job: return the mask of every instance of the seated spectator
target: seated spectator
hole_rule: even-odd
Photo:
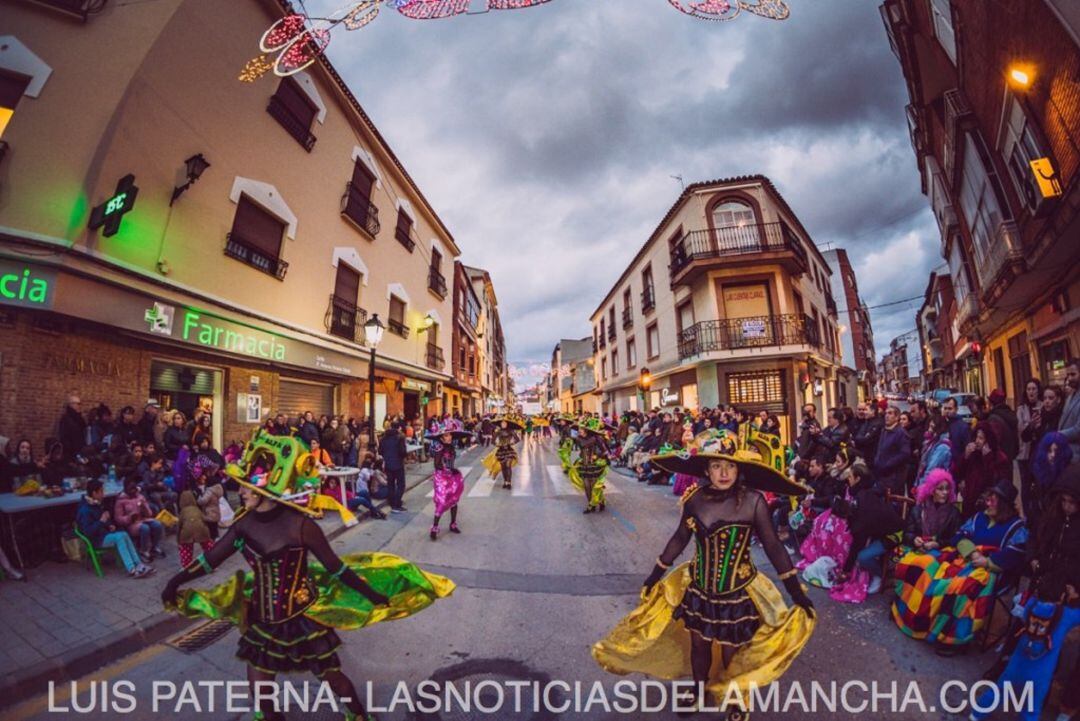
[[[18,441],[14,454],[6,466],[2,481],[3,487],[0,491],[5,492],[12,492],[16,490],[27,480],[32,478],[41,479],[45,464],[43,459],[34,460],[32,446],[29,439],[24,438]]]
[[[131,535],[133,539],[137,539],[140,555],[145,562],[150,563],[155,556],[164,558],[165,554],[160,544],[164,534],[164,525],[154,518],[154,514],[146,497],[140,492],[137,477],[129,475],[124,482],[124,492],[117,497],[114,509],[116,524]]]
[[[322,446],[319,438],[313,438],[310,442],[310,451],[318,468],[331,468],[336,467],[329,454]]]
[[[986,508],[968,519],[944,549],[927,551],[913,550],[902,557],[896,567],[895,574],[898,581],[898,596],[892,607],[892,616],[899,628],[908,636],[934,644],[940,655],[952,655],[971,642],[987,620],[995,602],[994,593],[999,584],[1012,584],[1023,567],[1028,532],[1014,509],[1018,493],[1010,480],[993,487],[987,497]]]
[[[119,478],[125,478],[141,475],[140,466],[144,460],[144,450],[142,444],[137,441],[129,445],[129,452],[116,463],[116,473]]]
[[[212,447],[209,435],[199,433],[195,436],[192,451],[192,457],[196,459],[203,459],[203,461],[213,465],[217,470],[213,478],[220,479],[220,471],[225,467],[226,463],[225,459],[217,450]]]
[[[113,433],[113,437],[109,442],[107,447],[111,448],[113,443],[118,439],[125,448],[131,442],[139,441],[140,437],[137,419],[135,417],[135,409],[130,405],[122,408],[120,412],[120,421],[115,427]]]
[[[938,468],[927,473],[923,480],[916,489],[915,502],[906,520],[904,536],[904,546],[918,551],[927,552],[940,549],[955,536],[961,525],[961,516],[956,504],[956,486],[951,474],[944,468]]]
[[[109,512],[103,509],[104,487],[101,481],[95,479],[87,482],[86,493],[77,509],[75,523],[80,532],[97,548],[115,547],[130,576],[134,578],[145,578],[156,571],[152,566],[142,563],[130,536],[127,532],[118,529],[111,519]]]
[[[75,466],[69,459],[69,455],[65,453],[62,443],[58,440],[52,439],[48,444],[48,455],[41,475],[44,483],[51,486],[60,487],[64,478],[72,477],[75,473]]]
[[[996,433],[989,424],[979,423],[975,429],[973,440],[960,452],[961,456],[956,465],[956,477],[962,497],[962,513],[965,518],[969,518],[975,514],[978,509],[977,504],[982,494],[1002,478],[1012,478],[1011,465],[1003,452],[999,448]]]
[[[355,493],[345,486],[344,491],[338,478],[328,478],[323,482],[322,492],[340,502],[350,510],[355,512],[361,507],[367,508],[373,518],[382,520],[387,517],[373,504],[367,483],[362,478],[357,480]]]
[[[848,575],[842,574],[842,569],[849,556],[853,539],[847,519],[829,507],[814,519],[812,529],[800,547],[799,552],[802,557],[796,565],[799,570],[812,574],[812,567],[821,563],[821,559],[828,559],[828,565],[834,572],[829,589],[830,598],[839,602],[860,603],[865,600],[870,577],[865,571],[859,570]],[[860,489],[850,467],[846,467],[837,478],[845,484],[843,499],[834,499],[834,506],[840,500],[844,501],[844,509],[851,508]]]
[[[86,431],[85,445],[92,446],[97,454],[103,453],[108,449],[111,437],[115,430],[112,413],[108,406],[102,403],[93,410],[91,415],[92,419]]]
[[[191,490],[186,490],[180,494],[177,534],[179,557],[181,567],[187,567],[193,560],[194,543],[198,543],[204,554],[213,548],[214,543],[204,519],[203,511],[196,502],[194,494]]]
[[[866,593],[878,593],[882,584],[883,560],[885,553],[898,545],[903,525],[901,517],[887,498],[887,488],[874,481],[868,468],[863,462],[852,463],[849,475],[850,495],[851,500],[836,500],[833,511],[846,518],[852,534],[852,543],[838,580],[841,584],[848,580],[856,563],[870,576]]]
[[[176,505],[177,495],[165,482],[166,471],[164,465],[164,458],[157,456],[150,460],[148,465],[144,463],[144,470],[138,475],[141,492],[148,498],[151,508],[155,514],[164,509],[176,514]]]

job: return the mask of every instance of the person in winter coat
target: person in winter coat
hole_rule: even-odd
[[[884,420],[876,412],[876,407],[864,402],[858,405],[858,421],[852,436],[852,440],[856,449],[863,458],[870,459],[875,458],[881,433],[884,427]]]
[[[103,453],[107,450],[111,437],[115,430],[112,413],[106,404],[99,404],[92,413],[92,420],[86,430],[85,445],[93,448],[96,453]]]
[[[967,420],[958,414],[958,403],[955,397],[949,396],[942,404],[942,412],[948,423],[948,430],[952,447],[957,453],[961,453],[971,440],[971,427]],[[959,459],[954,457],[954,478],[958,478],[955,472],[955,464]]]
[[[903,544],[921,552],[927,552],[939,549],[956,535],[961,525],[960,511],[956,506],[956,484],[946,468],[936,468],[927,473],[916,489],[915,498],[916,502],[906,520]]]
[[[159,423],[160,405],[158,401],[154,399],[149,399],[145,406],[143,416],[138,422],[138,440],[144,444],[153,441],[157,441],[157,427]]]
[[[880,591],[882,580],[882,558],[888,550],[896,545],[903,527],[903,521],[893,506],[887,499],[887,489],[873,480],[869,468],[862,462],[853,463],[848,476],[853,501],[838,499],[834,502],[833,513],[846,519],[853,538],[851,546],[836,583],[843,583],[847,581],[856,563],[870,574],[870,583],[866,592],[873,593]]]
[[[1016,458],[1019,451],[1019,436],[1017,415],[1006,403],[1005,392],[999,388],[993,390],[988,397],[990,409],[986,416],[985,421],[993,426],[998,439],[1000,449],[1004,452],[1010,463]]]
[[[160,544],[164,534],[164,525],[154,518],[154,514],[146,498],[139,490],[137,478],[133,476],[127,478],[124,483],[124,492],[117,497],[114,508],[115,519],[118,526],[129,533],[133,539],[137,539],[141,558],[149,564],[155,556],[164,558],[165,554]]]
[[[213,547],[214,543],[204,518],[203,512],[197,504],[194,493],[186,489],[180,496],[177,535],[179,555],[181,567],[187,567],[193,560],[194,543],[199,543],[204,554]]]
[[[68,399],[64,410],[58,423],[58,438],[63,447],[64,459],[71,460],[85,446],[87,423],[81,412],[81,401],[78,395],[71,395]]]
[[[974,515],[978,509],[977,503],[981,495],[1003,479],[1011,480],[1012,476],[1010,464],[1004,452],[1000,450],[997,437],[992,425],[984,422],[976,426],[973,440],[959,453],[960,458],[956,465],[957,471],[956,475],[960,485],[963,499],[962,506],[962,513],[965,519]]]
[[[181,448],[190,444],[190,438],[185,429],[185,418],[182,412],[177,410],[173,412],[170,426],[165,431],[163,439],[164,451],[165,457],[171,461],[175,461]]]
[[[76,511],[75,522],[77,529],[97,548],[115,547],[130,576],[134,578],[142,578],[154,574],[154,568],[141,562],[131,537],[126,531],[118,530],[109,513],[103,508],[104,486],[100,480],[94,479],[87,482],[86,493]]]
[[[843,410],[835,407],[829,413],[827,427],[815,436],[815,446],[813,454],[817,456],[827,465],[834,462],[837,454],[842,445],[850,443],[850,435]]]
[[[389,481],[389,501],[392,512],[403,512],[405,508],[402,502],[405,480],[404,465],[406,453],[405,441],[395,424],[383,436],[378,445],[378,452],[383,461],[385,472]]]
[[[916,486],[922,483],[927,473],[938,468],[948,470],[952,468],[952,446],[948,431],[948,424],[944,416],[935,415],[930,417],[924,438],[915,480]]]
[[[1035,415],[1041,411],[1043,386],[1038,378],[1032,378],[1025,383],[1023,395],[1016,408],[1016,414],[1018,426],[1019,445],[1016,459],[1021,481],[1021,500],[1024,516],[1034,531],[1038,527],[1033,521],[1033,516],[1031,504],[1035,497],[1034,480],[1030,470],[1030,460],[1035,447],[1025,435]],[[1034,508],[1034,515],[1038,515],[1038,510]]]
[[[299,434],[300,438],[310,445],[312,440],[320,440],[320,432],[315,420],[314,415],[311,411],[307,411],[303,415],[299,425]]]
[[[1048,386],[1043,389],[1041,404],[1032,409],[1030,421],[1020,433],[1021,441],[1029,444],[1032,453],[1038,447],[1042,437],[1051,432],[1056,432],[1062,416],[1062,407],[1064,399],[1064,392],[1059,386]]]
[[[198,506],[202,510],[203,519],[207,526],[211,539],[217,539],[221,518],[220,502],[224,497],[224,489],[221,484],[208,482],[217,470],[213,465],[199,459],[194,462],[191,472],[191,488]]]
[[[880,437],[877,453],[873,461],[873,469],[877,482],[893,494],[902,495],[906,492],[905,485],[907,468],[911,458],[908,434],[899,424],[900,411],[894,406],[889,406],[885,412],[885,424]]]
[[[147,460],[144,469],[140,472],[138,477],[141,491],[149,500],[152,509],[155,513],[164,509],[176,513],[176,505],[177,495],[165,482],[166,474],[163,457],[155,455]]]

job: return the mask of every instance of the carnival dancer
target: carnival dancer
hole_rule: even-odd
[[[556,419],[556,426],[558,430],[560,439],[557,454],[561,462],[562,469],[564,474],[569,474],[572,461],[572,457],[574,446],[574,438],[570,432],[574,424],[574,419],[568,416],[564,416]]]
[[[311,519],[321,508],[337,508],[347,520],[349,512],[315,492],[314,464],[300,439],[256,431],[239,464],[230,464],[226,472],[240,484],[244,510],[213,547],[169,580],[161,595],[166,607],[187,616],[231,620],[242,629],[237,656],[248,664],[247,677],[258,700],[255,684],[272,681],[277,673],[310,671],[328,684],[329,688],[343,700],[347,719],[368,719],[353,683],[342,671],[338,652],[341,642],[334,628],[350,630],[411,615],[454,591],[452,580],[427,573],[400,557],[373,551],[337,557],[318,524]],[[208,590],[179,590],[180,586],[212,572],[237,550],[242,552],[254,573],[237,572],[230,581]],[[269,707],[271,699],[259,700],[255,718],[277,721],[285,719],[280,709]],[[308,564],[308,554],[313,554],[319,563]]]
[[[592,655],[603,668],[618,675],[636,672],[667,680],[690,676],[697,682],[693,710],[702,710],[706,691],[728,702],[727,719],[744,718],[752,685],[764,687],[781,676],[806,644],[815,626],[813,606],[799,582],[794,567],[772,525],[763,492],[803,496],[808,490],[762,462],[758,453],[736,449],[732,439],[718,436],[712,439],[695,438],[694,448],[652,457],[653,462],[670,473],[684,473],[708,480],[705,485],[691,487],[683,497],[680,523],[643,586],[640,605],[592,648]],[[755,569],[750,552],[752,535],[757,536],[795,606],[789,609],[772,583]],[[697,543],[694,559],[663,576],[692,539]],[[713,667],[713,655],[720,652],[720,662]]]
[[[505,416],[497,419],[497,429],[495,435],[495,449],[484,458],[482,463],[489,472],[492,478],[498,478],[500,474],[503,479],[502,488],[507,489],[511,488],[512,467],[517,464],[517,453],[514,447],[521,439],[516,432],[524,430],[524,424],[518,419]]]
[[[606,434],[616,430],[602,422],[599,418],[589,418],[577,425],[579,434],[577,440],[579,452],[577,460],[571,464],[569,475],[574,486],[584,493],[587,505],[583,513],[603,512],[605,508],[605,490],[608,467],[606,440]]]
[[[460,421],[451,418],[446,420],[437,431],[427,434],[430,441],[435,471],[433,475],[435,511],[433,525],[430,530],[430,538],[434,541],[438,536],[441,516],[449,509],[451,520],[449,528],[452,533],[461,533],[457,524],[458,504],[464,489],[464,480],[460,471],[455,467],[457,442],[464,438],[471,438],[472,434],[466,431]]]

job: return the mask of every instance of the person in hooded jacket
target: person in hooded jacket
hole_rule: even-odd
[[[1005,453],[1001,450],[993,425],[983,422],[976,426],[973,440],[959,452],[959,459],[956,464],[956,476],[960,484],[962,495],[962,513],[965,519],[973,516],[978,509],[977,503],[982,493],[991,488],[1000,480],[1012,477],[1010,465]]]
[[[868,467],[862,462],[853,463],[848,475],[853,501],[836,498],[832,512],[847,520],[853,539],[848,555],[836,580],[839,585],[847,581],[856,563],[870,574],[870,582],[867,592],[873,594],[880,590],[882,582],[882,558],[887,551],[896,546],[903,527],[903,521],[887,497],[887,488],[874,480]]]
[[[81,412],[81,399],[76,395],[70,395],[62,415],[58,423],[58,438],[62,446],[65,460],[71,460],[85,446],[87,423]]]

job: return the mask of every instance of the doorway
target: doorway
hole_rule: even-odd
[[[157,400],[163,410],[180,410],[189,421],[199,409],[211,414],[212,424],[212,443],[215,448],[222,448],[222,422],[221,413],[224,406],[222,400],[223,374],[220,369],[185,364],[172,361],[151,360],[150,398]]]

